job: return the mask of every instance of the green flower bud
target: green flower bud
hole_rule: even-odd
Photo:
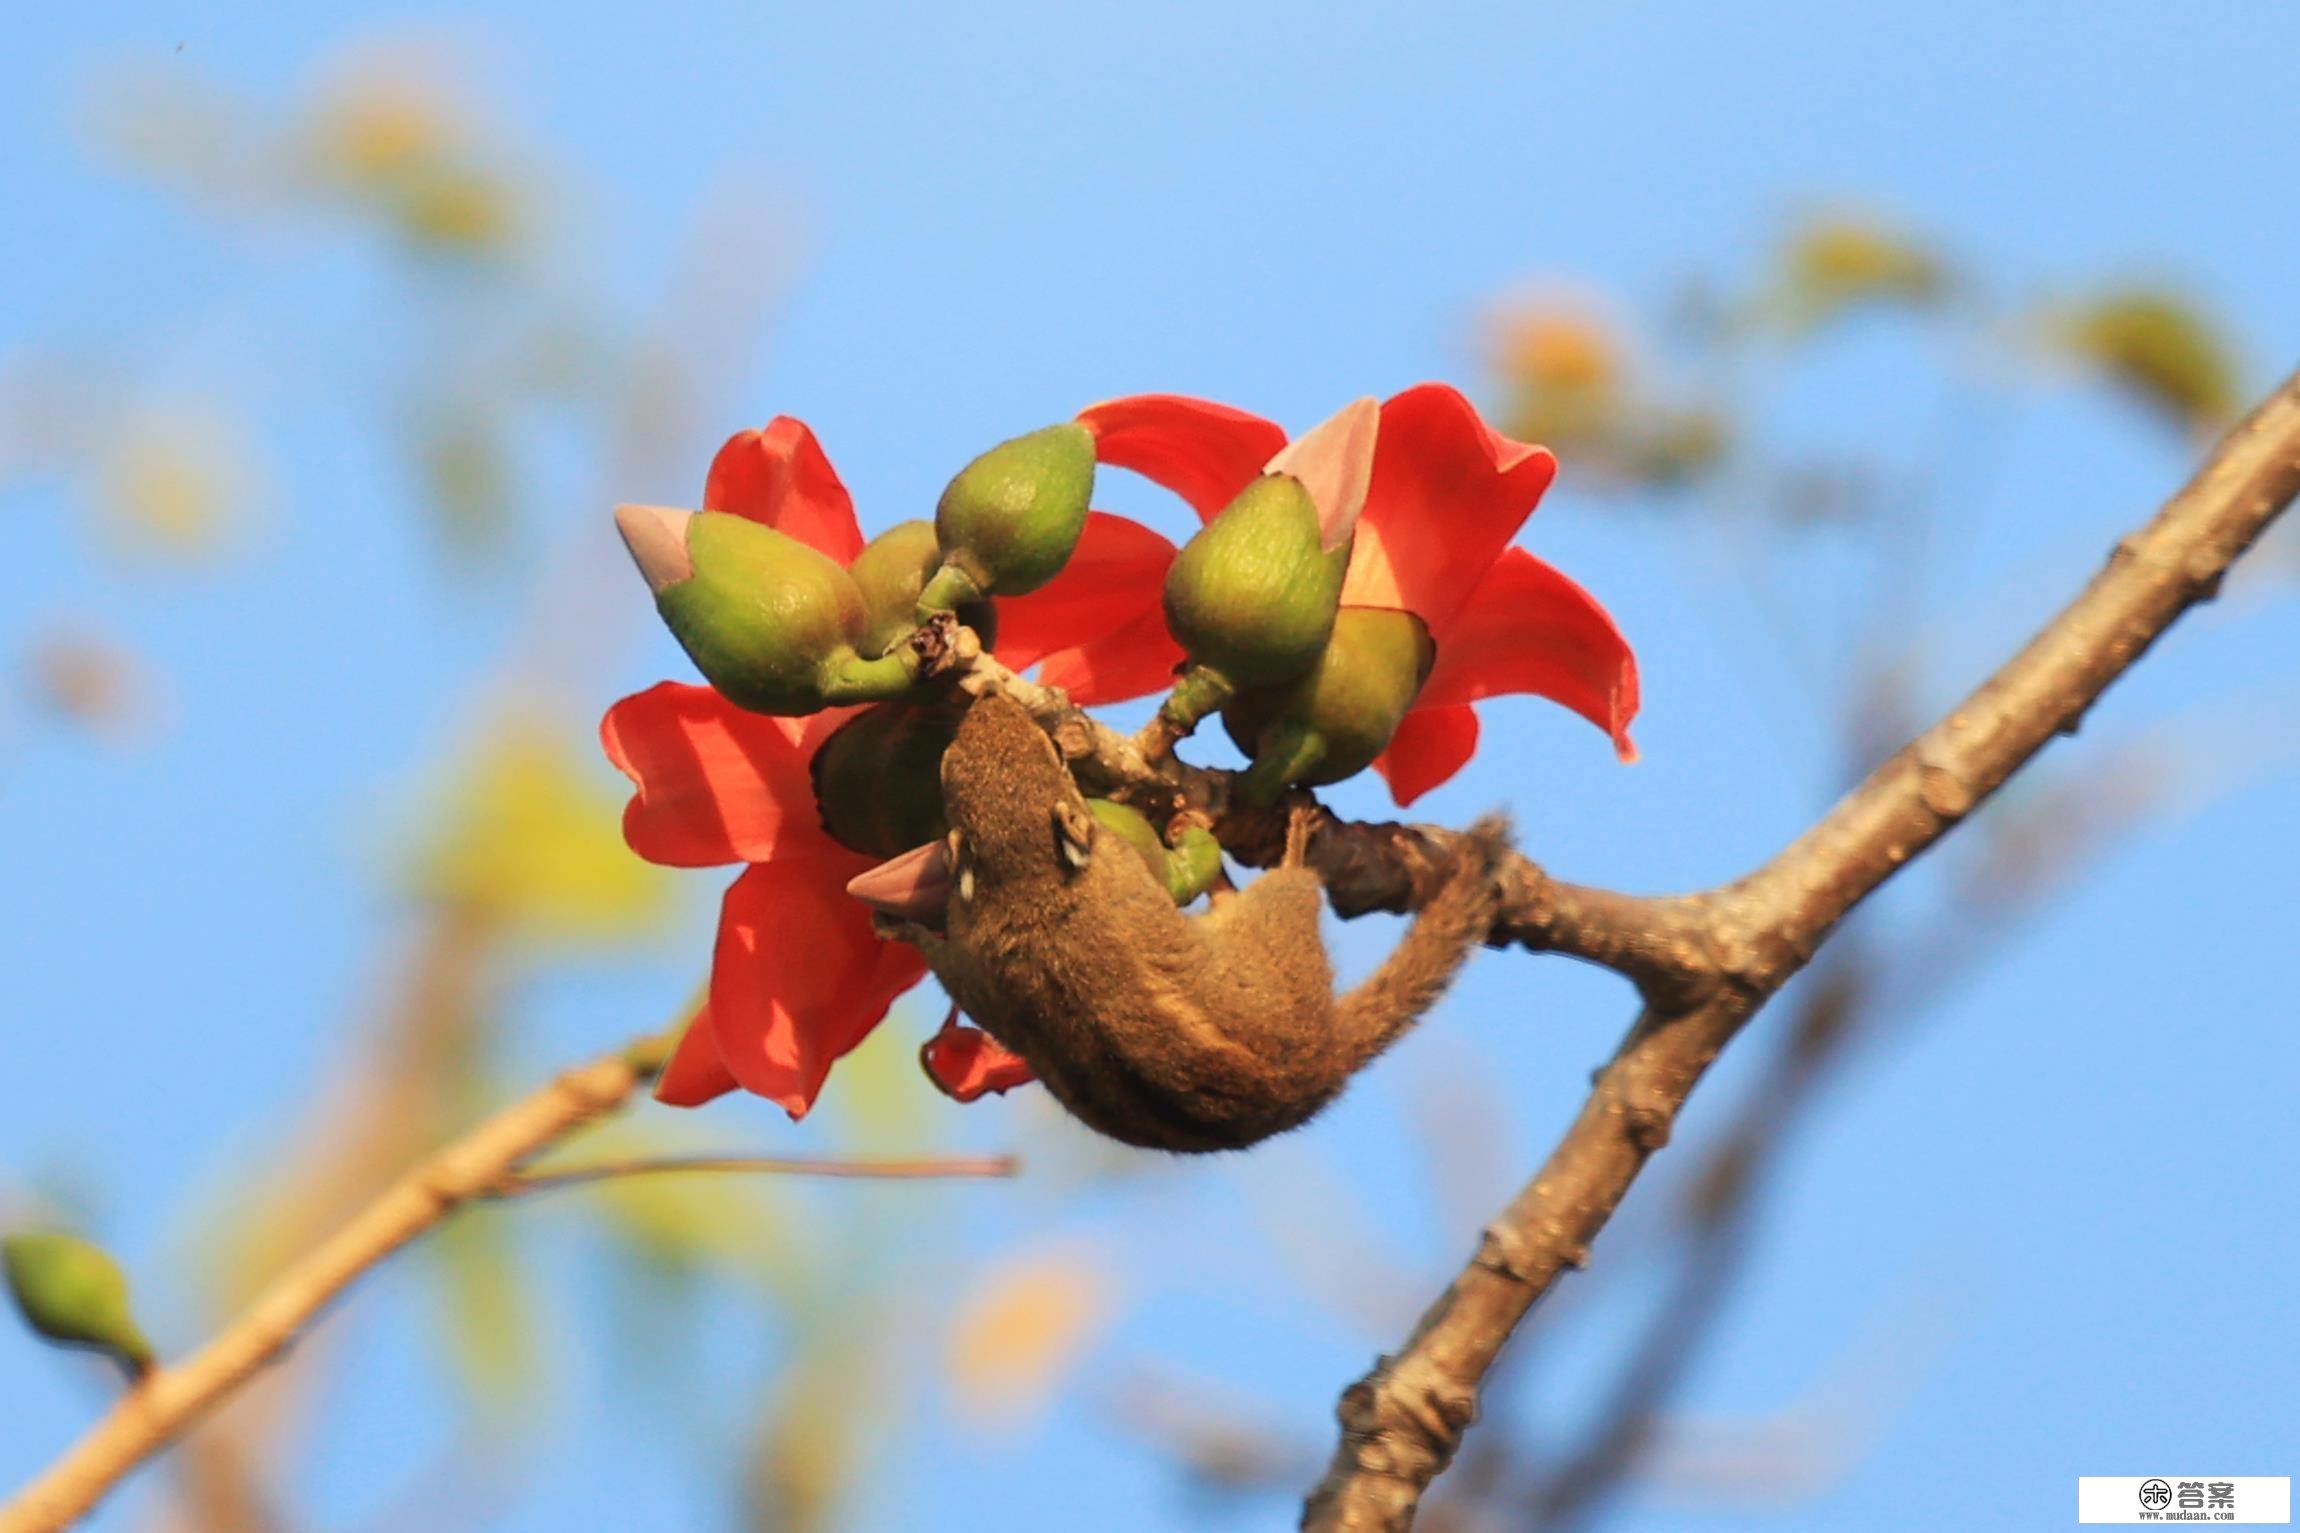
[[[1435,650],[1426,626],[1414,614],[1386,609],[1351,607],[1339,611],[1326,648],[1308,674],[1285,686],[1241,693],[1222,713],[1226,732],[1253,760],[1240,786],[1249,802],[1268,804],[1289,784],[1320,785],[1340,781],[1364,769],[1385,749],[1428,676]]]
[[[1163,602],[1171,631],[1194,663],[1213,669],[1240,687],[1268,686],[1290,681],[1314,665],[1332,627],[1350,551],[1349,541],[1330,548],[1322,544],[1319,511],[1307,487],[1287,473],[1259,476],[1182,548],[1168,574]]]
[[[131,1314],[126,1278],[108,1253],[88,1241],[58,1232],[20,1232],[0,1241],[0,1259],[11,1294],[32,1330],[58,1345],[90,1348],[110,1355],[137,1374],[151,1367],[154,1352]]]
[[[862,595],[866,611],[866,626],[857,647],[864,656],[877,659],[917,628],[916,610],[922,590],[941,565],[942,556],[934,526],[923,519],[900,523],[869,542],[848,569]],[[995,610],[992,602],[983,599],[957,606],[956,618],[977,633],[986,648],[995,644]]]
[[[821,552],[764,524],[729,514],[624,505],[615,514],[627,545],[651,588],[666,624],[710,684],[735,705],[765,714],[805,715],[831,704],[871,701],[899,695],[915,678],[916,659],[906,647],[880,657],[865,657],[856,646],[868,623],[862,593],[848,572]]]
[[[1086,806],[1099,822],[1136,851],[1179,906],[1188,903],[1208,888],[1221,869],[1221,848],[1210,830],[1196,824],[1185,829],[1174,847],[1169,848],[1148,819],[1129,806],[1112,800],[1089,798]]]
[[[957,730],[960,715],[948,708],[898,702],[878,705],[858,713],[823,741],[812,762],[814,791],[824,827],[833,838],[852,849],[876,857],[890,857],[941,837],[949,831],[940,784],[940,763]]]
[[[944,562],[920,599],[921,612],[948,610],[993,594],[1018,595],[1037,589],[1058,574],[1071,556],[1085,525],[1094,478],[1094,439],[1086,427],[1066,422],[997,445],[972,461],[949,483],[938,504],[934,523]]]

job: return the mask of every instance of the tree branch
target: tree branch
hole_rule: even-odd
[[[472,1200],[492,1195],[521,1161],[624,1105],[660,1072],[676,1033],[650,1038],[566,1071],[540,1090],[505,1108],[404,1174],[329,1238],[273,1281],[243,1313],[193,1356],[149,1373],[69,1450],[0,1509],[0,1533],[53,1533],[86,1514],[114,1484],[282,1352],[332,1299],[370,1269]]]
[[[2095,700],[2189,607],[2213,595],[2224,572],[2300,491],[2300,375],[2256,407],[2150,523],[2118,544],[2105,568],[2018,653],[1948,715],[1883,764],[1817,824],[1755,873],[1703,896],[1670,905],[1691,927],[1672,957],[1706,955],[1707,975],[1690,967],[1676,987],[1644,986],[1648,1003],[1550,1158],[1485,1230],[1473,1260],[1419,1320],[1403,1346],[1342,1395],[1342,1437],[1326,1476],[1308,1499],[1302,1525],[1315,1530],[1407,1529],[1426,1485],[1446,1466],[1476,1410],[1479,1385],[1522,1316],[1567,1267],[1577,1267],[1649,1156],[1666,1141],[1677,1113],[1708,1066],[1737,1030],[1797,972],[1844,915],[1976,808],[2057,734],[2073,733]],[[1608,932],[1637,952],[1646,950],[1628,933]]]

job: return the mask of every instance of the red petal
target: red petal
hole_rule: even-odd
[[[624,811],[624,834],[632,849],[647,860],[671,866],[708,866],[740,861],[761,861],[793,846],[823,842],[805,751],[794,742],[787,722],[739,710],[708,687],[666,682],[617,702],[602,719],[601,740],[607,756],[639,789]]]
[[[1015,670],[1023,669],[1048,655],[1108,635],[1145,612],[1160,609],[1164,580],[1177,550],[1164,536],[1127,518],[1097,511],[1090,512],[1079,542],[1068,563],[1045,587],[1023,596],[998,598],[996,658]]]
[[[1076,418],[1095,434],[1097,462],[1128,468],[1175,492],[1194,507],[1202,520],[1210,518],[1226,506],[1286,443],[1286,432],[1274,422],[1212,401],[1171,394],[1127,396],[1092,406]]]
[[[736,1089],[738,1083],[720,1056],[706,1004],[689,1021],[654,1088],[655,1099],[671,1106],[688,1107],[698,1106]]]
[[[958,1022],[955,1010],[936,1034],[921,1048],[921,1064],[939,1089],[961,1103],[971,1102],[986,1094],[1003,1092],[1036,1079],[1026,1063],[984,1032]]]
[[[1432,383],[1409,388],[1383,404],[1370,487],[1342,597],[1344,604],[1409,610],[1422,617],[1442,644],[1446,626],[1537,503],[1555,474],[1555,460],[1545,449],[1515,442],[1488,428],[1468,400],[1450,386]]]
[[[845,566],[864,547],[850,496],[809,427],[790,416],[776,416],[764,429],[738,432],[722,448],[711,465],[704,494],[704,508],[751,518],[801,540]]]
[[[834,1062],[859,1044],[886,1014],[894,999],[924,976],[925,964],[914,948],[877,937],[868,910],[843,892],[846,881],[872,864],[869,858],[833,847],[753,866],[738,878],[725,897],[710,987],[709,1015],[721,1059],[740,1085],[781,1105],[795,1120],[809,1110]]]
[[[1040,667],[1039,676],[1046,685],[1063,688],[1075,704],[1083,707],[1113,703],[1162,691],[1171,685],[1184,654],[1167,627],[1162,607],[1154,607],[1130,623],[1095,640],[1049,656]]]
[[[1532,693],[1563,704],[1606,731],[1623,761],[1636,759],[1628,728],[1639,707],[1639,681],[1634,655],[1610,616],[1584,589],[1522,548],[1505,549],[1439,640],[1432,673],[1417,701],[1417,710],[1466,703],[1504,693]]]
[[[1418,709],[1409,713],[1374,766],[1388,784],[1396,803],[1404,807],[1455,775],[1474,753],[1480,728],[1473,710],[1466,705],[1431,709]]]

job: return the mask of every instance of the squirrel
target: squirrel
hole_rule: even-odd
[[[1490,815],[1465,836],[1452,874],[1373,976],[1338,998],[1320,928],[1323,884],[1305,862],[1311,819],[1295,815],[1281,865],[1196,916],[1183,913],[1137,851],[1096,820],[1052,741],[1017,702],[989,693],[971,705],[940,765],[950,835],[903,857],[925,898],[876,898],[872,873],[857,880],[853,892],[879,909],[882,931],[917,945],[957,1006],[1028,1065],[1060,1103],[1086,1126],[1131,1145],[1188,1153],[1243,1148],[1307,1121],[1435,1002],[1496,914],[1496,869],[1509,844],[1506,820]],[[901,917],[931,912],[940,900],[941,930]]]

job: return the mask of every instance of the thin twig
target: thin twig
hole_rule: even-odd
[[[867,1158],[771,1157],[730,1155],[625,1158],[533,1173],[509,1172],[478,1196],[500,1200],[632,1177],[674,1173],[738,1173],[900,1181],[1011,1177],[1019,1171],[1019,1157]]]
[[[1754,874],[1687,903],[1704,930],[1684,951],[1709,954],[1713,970],[1671,995],[1646,987],[1647,1005],[1548,1161],[1485,1230],[1475,1257],[1417,1323],[1404,1345],[1343,1394],[1340,1442],[1326,1475],[1305,1504],[1306,1529],[1406,1530],[1425,1488],[1450,1460],[1476,1410],[1480,1385],[1522,1316],[1566,1268],[1578,1266],[1710,1063],[1743,1024],[1793,976],[1850,910],[1968,815],[2057,735],[2073,733],[2094,701],[2189,607],[2213,595],[2224,572],[2300,491],[2300,375],[2295,375],[2229,434],[2194,478],[2144,527],[2119,543],[2102,571],[2008,663],[1939,722],[1877,769],[1815,826]]]

